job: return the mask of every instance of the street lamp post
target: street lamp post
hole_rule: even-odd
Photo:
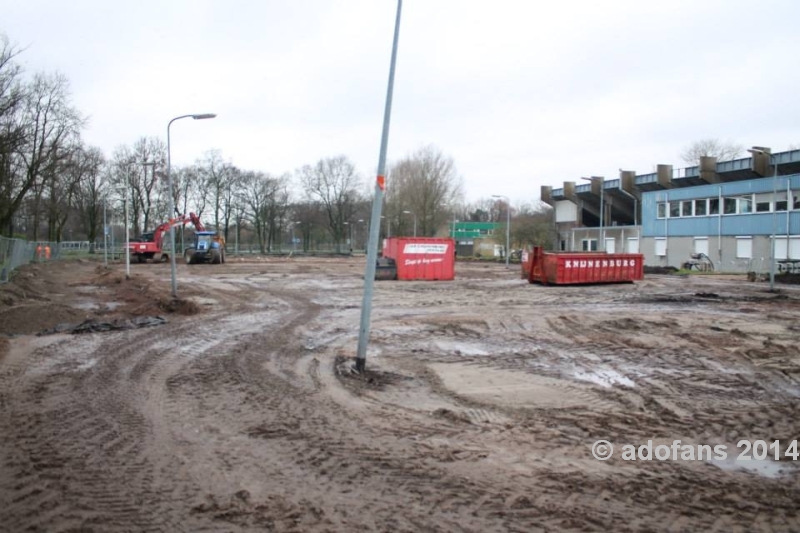
[[[192,114],[182,115],[174,118],[169,121],[167,131],[167,154],[168,158],[167,163],[168,199],[169,218],[173,217],[174,209],[174,200],[171,173],[170,129],[173,122],[180,119],[187,118],[191,118],[195,120],[208,119],[216,118],[216,115],[211,113],[205,113],[203,114]],[[176,261],[175,258],[175,236],[174,225],[170,224],[170,251],[171,279],[172,297],[177,299]]]
[[[770,264],[770,291],[774,291],[776,263],[776,246],[777,224],[777,187],[778,165],[777,161],[772,153],[756,147],[747,150],[752,154],[756,154],[767,155],[773,163],[774,168],[773,179],[772,216],[772,232],[771,241]],[[787,217],[788,219],[789,197],[787,194]],[[789,243],[787,238],[787,257]]]
[[[510,241],[510,201],[508,197],[503,195],[492,195],[493,198],[501,198],[505,199],[506,203],[507,216],[506,233],[506,244],[505,248],[506,264],[506,268],[509,268],[509,261],[510,255],[509,251]]]
[[[108,268],[108,229],[106,212],[106,208],[107,198],[104,197],[103,202],[103,219],[104,251],[104,266]]]
[[[374,193],[370,227],[370,231],[364,279],[364,284],[355,369],[359,372],[364,372],[366,368],[366,355],[369,336],[372,300],[377,263],[377,258],[379,239],[380,218],[386,182],[385,177],[385,172],[395,69],[399,37],[400,21],[402,6],[402,0],[398,0],[394,34],[392,48],[384,116]]]
[[[581,179],[593,182],[596,180],[600,180],[600,198],[599,237],[600,243],[598,243],[598,250],[605,251],[604,221],[604,177],[597,177],[585,178],[585,177]]]
[[[413,218],[413,229],[414,237],[418,236],[417,235],[417,218],[415,213],[409,210],[404,210],[403,213],[406,214],[412,214]]]
[[[126,250],[126,278],[129,279],[130,277],[130,250],[129,229],[128,206],[128,200],[127,187],[125,187],[124,192],[124,208],[125,230],[125,236],[126,242],[125,246]]]

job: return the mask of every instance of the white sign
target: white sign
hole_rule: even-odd
[[[404,254],[431,254],[442,255],[447,253],[448,249],[448,244],[410,243],[405,245],[404,250]]]

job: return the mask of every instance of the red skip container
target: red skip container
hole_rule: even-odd
[[[524,251],[521,258],[522,268],[521,277],[531,283],[554,284],[581,284],[630,282],[643,279],[644,258],[642,254],[610,254],[602,252],[544,252],[541,247],[534,247],[532,251]]]
[[[453,239],[443,238],[392,237],[384,240],[383,249],[383,256],[394,259],[396,263],[398,280],[454,280],[455,251]]]

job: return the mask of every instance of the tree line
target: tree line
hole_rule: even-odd
[[[160,138],[143,137],[106,155],[97,147],[86,144],[80,135],[88,120],[72,103],[68,80],[61,74],[38,73],[28,78],[17,61],[21,51],[3,37],[0,41],[0,233],[40,241],[88,240],[93,243],[103,238],[104,217],[122,220],[123,205],[128,205],[128,225],[133,239],[178,214],[196,212],[206,225],[223,233],[227,242],[250,243],[263,253],[285,246],[290,234],[306,249],[322,243],[340,251],[364,247],[371,210],[372,182],[364,179],[346,155],[331,156],[283,174],[238,168],[217,150],[208,151],[192,165],[171,168],[173,189],[168,191],[166,143]],[[421,236],[448,235],[453,221],[505,222],[509,204],[489,198],[468,204],[463,202],[463,186],[453,159],[434,146],[424,146],[390,165],[380,235],[417,235]],[[514,209],[514,233],[520,241],[536,233],[531,226],[547,227],[549,207],[522,205]],[[177,212],[168,213],[170,195]]]

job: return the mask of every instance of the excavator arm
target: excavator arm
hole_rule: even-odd
[[[199,216],[192,212],[187,215],[180,215],[158,226],[154,231],[154,235],[153,240],[157,245],[159,249],[162,249],[162,240],[165,233],[172,227],[185,225],[190,222],[194,225],[197,231],[204,231],[205,227],[200,220]]]

